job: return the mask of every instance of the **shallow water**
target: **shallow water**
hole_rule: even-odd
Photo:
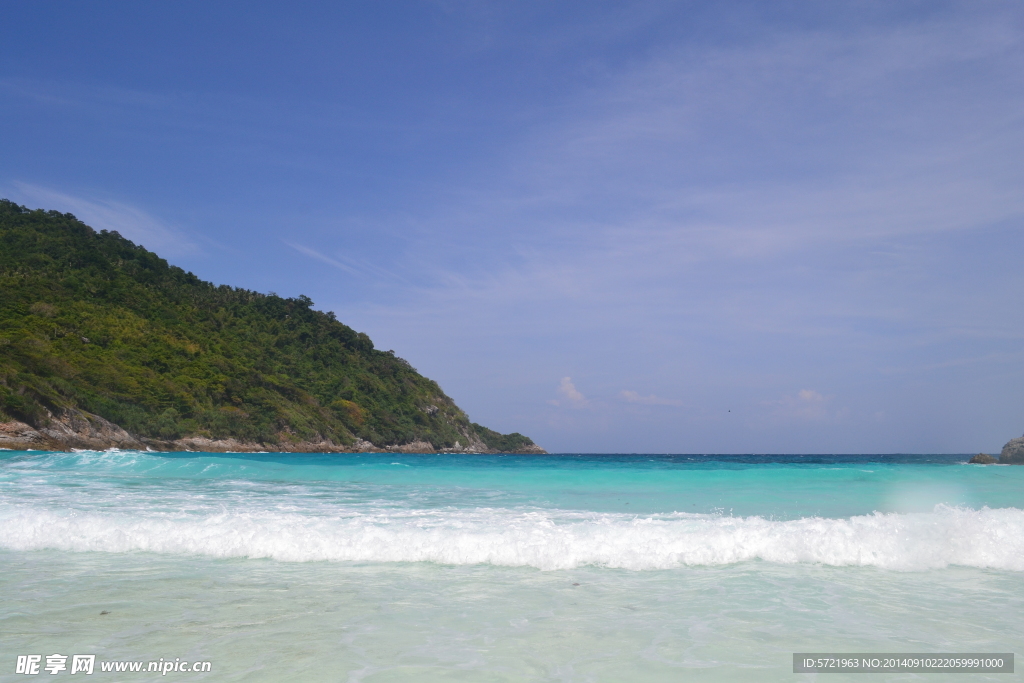
[[[85,453],[7,453],[0,458],[0,680],[13,680],[15,654],[96,653],[98,660],[211,660],[211,674],[169,673],[171,677],[216,680],[453,681],[792,680],[792,651],[1021,651],[1024,631],[1024,467],[967,466],[962,456],[482,456]],[[940,680],[936,675],[872,675],[872,680]],[[132,675],[96,672],[101,679],[132,680]]]

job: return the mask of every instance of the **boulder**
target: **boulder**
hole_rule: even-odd
[[[145,447],[139,440],[120,427],[97,415],[75,408],[65,408],[48,414],[48,420],[37,427],[38,431],[63,450],[71,448],[103,450],[110,448],[133,449],[141,449]]]
[[[57,446],[49,439],[27,424],[19,421],[10,421],[8,422],[0,422],[0,448],[7,450],[43,450]]]
[[[1017,464],[1024,465],[1024,436],[1010,440],[1003,448],[999,460],[999,464]]]
[[[971,458],[968,463],[977,464],[994,464],[998,462],[997,458],[991,455],[983,453],[979,453]]]

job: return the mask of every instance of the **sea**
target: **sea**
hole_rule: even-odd
[[[560,682],[729,681],[865,681],[865,674],[794,674],[793,652],[1024,653],[1024,467],[969,465],[963,455],[676,455],[256,454],[0,451],[0,681],[72,679],[72,655],[92,655],[96,670],[84,680],[427,682],[556,681]],[[1021,674],[867,674],[870,681],[1019,681]],[[159,662],[161,673],[106,670],[121,662]],[[34,654],[57,671],[21,674]],[[209,662],[208,671],[179,670],[195,662]]]

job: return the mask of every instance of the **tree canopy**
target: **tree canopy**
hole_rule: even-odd
[[[308,297],[287,298],[206,282],[111,231],[95,231],[70,214],[30,209],[0,199],[0,415],[39,425],[55,409],[74,407],[94,413],[140,436],[170,440],[185,436],[230,437],[269,444],[322,438],[350,446],[358,437],[380,447],[426,440],[438,448],[452,447],[472,433],[496,450],[510,451],[533,443],[521,434],[503,435],[473,423],[437,385],[390,351],[377,351],[369,337],[337,321],[334,314],[314,310]]]

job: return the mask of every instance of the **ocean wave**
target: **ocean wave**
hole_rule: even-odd
[[[732,564],[757,560],[784,564],[807,563],[837,566],[864,566],[913,571],[955,565],[1024,571],[1024,510],[1009,508],[976,510],[939,505],[931,513],[878,513],[839,519],[813,517],[783,521],[762,518],[688,514],[639,517],[618,514],[500,509],[407,511],[401,514],[354,512],[344,516],[314,516],[294,513],[226,511],[214,514],[140,516],[96,511],[70,512],[11,505],[0,508],[0,547],[15,550],[53,549],[77,552],[148,552],[232,558],[269,558],[281,561],[428,562],[451,565],[485,564],[553,570],[589,566],[641,570]]]

